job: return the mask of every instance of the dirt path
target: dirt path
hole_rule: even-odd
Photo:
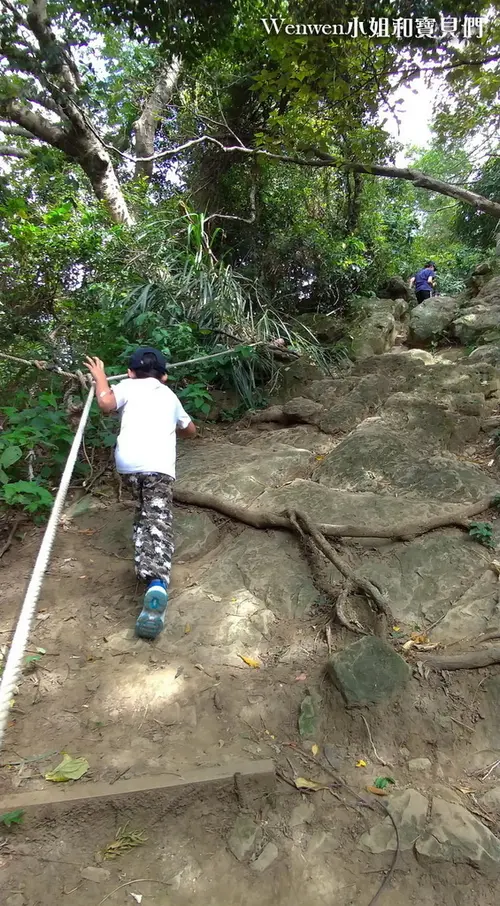
[[[43,788],[45,771],[57,764],[61,751],[88,758],[90,770],[79,784],[227,763],[231,758],[273,758],[282,777],[330,778],[318,766],[326,749],[349,787],[370,802],[365,786],[390,771],[400,789],[411,787],[470,805],[496,781],[495,772],[485,784],[472,774],[494,761],[499,743],[492,715],[495,669],[444,676],[417,676],[397,702],[366,714],[377,752],[391,767],[378,763],[359,712],[348,712],[324,675],[328,654],[324,630],[326,614],[320,605],[308,613],[290,615],[278,608],[255,611],[252,596],[238,585],[227,589],[230,607],[219,596],[200,591],[203,577],[213,571],[243,530],[220,520],[215,546],[195,557],[177,555],[166,631],[154,644],[133,638],[133,625],[140,601],[130,557],[130,509],[115,502],[111,490],[108,503],[71,521],[59,534],[44,588],[29,653],[44,649],[39,661],[27,667],[16,699],[0,769],[0,792]],[[232,792],[187,792],[176,797],[144,796],[125,802],[29,814],[22,825],[0,835],[0,863],[6,906],[132,904],[132,893],[157,906],[255,906],[277,906],[304,901],[310,906],[369,906],[391,862],[391,854],[373,855],[359,847],[359,837],[380,819],[341,788],[304,794],[279,778],[275,801],[269,801],[258,818],[262,836],[259,848],[271,841],[278,855],[264,872],[236,859],[226,844],[241,808]],[[403,900],[423,906],[493,906],[498,895],[494,884],[465,865],[424,868],[407,854],[401,857],[382,906],[400,906]],[[7,644],[42,535],[34,529],[3,558],[0,573],[2,599],[0,644]],[[101,862],[100,853],[125,823],[146,835],[148,841],[113,860]],[[297,720],[302,700],[310,688],[321,697],[316,735],[307,741],[300,738]],[[343,629],[333,634],[334,649],[354,640]],[[261,668],[249,668],[238,655],[258,657]],[[410,759],[429,758],[420,770],[409,770]],[[312,449],[311,462],[324,454]],[[494,813],[489,827],[499,831]],[[178,521],[191,515],[178,509]]]

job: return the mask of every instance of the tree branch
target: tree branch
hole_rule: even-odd
[[[8,99],[6,100],[0,100],[0,114],[3,118],[11,120],[27,131],[36,138],[62,150],[67,153],[68,149],[67,137],[64,131],[56,124],[52,123],[40,113],[32,110],[17,100]]]
[[[27,15],[27,23],[38,43],[46,63],[50,67],[49,71],[60,76],[64,89],[70,94],[74,93],[79,87],[79,75],[77,70],[66,51],[58,42],[55,35],[51,30],[47,14],[47,0],[30,0]]]
[[[25,129],[19,126],[14,126],[10,125],[0,124],[0,131],[6,135],[13,136],[17,136],[30,139],[34,138],[33,134]]]
[[[144,176],[150,179],[153,173],[153,160],[141,160],[142,156],[146,158],[153,155],[155,137],[157,125],[165,107],[170,101],[178,81],[181,65],[180,57],[174,57],[171,63],[163,66],[158,79],[151,93],[145,103],[141,114],[134,124],[135,142],[135,148],[137,152],[135,171],[135,177]]]
[[[22,149],[15,146],[11,146],[5,145],[0,144],[0,157],[25,158],[29,158],[32,153],[28,150]]]
[[[189,149],[202,144],[213,144],[225,153],[245,155],[255,157],[263,157],[290,165],[319,168],[326,167],[335,167],[349,171],[387,178],[408,180],[418,187],[459,200],[495,217],[500,217],[500,203],[489,199],[481,195],[453,185],[427,175],[419,171],[382,164],[366,164],[334,157],[315,150],[316,157],[303,157],[273,153],[263,149],[250,148],[240,145],[226,146],[214,137],[206,134],[176,147],[139,159],[121,152],[113,146],[105,145],[107,151],[117,153],[124,159],[134,163],[147,162],[174,157]]]

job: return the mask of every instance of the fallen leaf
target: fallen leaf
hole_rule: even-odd
[[[439,647],[439,644],[437,643],[420,644],[410,638],[402,647],[403,649],[407,651],[413,648],[417,649],[419,651],[426,651],[433,650]]]
[[[63,782],[71,780],[78,780],[89,770],[89,762],[84,757],[72,758],[68,753],[63,753],[63,759],[57,767],[45,774],[45,779],[49,781],[58,782]]]
[[[311,749],[313,756],[315,756],[317,755],[319,751],[319,747],[317,744],[313,744]]]
[[[188,622],[185,626],[184,631],[185,634],[189,634],[191,631],[191,626]]]
[[[368,785],[366,788],[367,791],[375,795],[380,796],[388,796],[387,792],[383,789],[373,786]]]
[[[401,630],[399,626],[393,626],[392,629],[393,632],[400,632]]]
[[[256,659],[239,654],[238,657],[240,657],[243,661],[247,665],[252,668],[260,668],[261,664]]]
[[[301,777],[297,777],[294,782],[295,782],[295,786],[299,789],[306,789],[312,791],[318,791],[328,789],[327,785],[305,778]]]
[[[361,759],[356,762],[356,766],[357,768],[366,767],[367,765],[366,761]]]
[[[428,636],[424,633],[415,632],[411,634],[411,640],[418,644],[426,644],[430,641]]]

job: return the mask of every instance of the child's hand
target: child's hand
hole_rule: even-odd
[[[95,381],[96,381],[100,378],[106,377],[105,374],[104,365],[103,361],[96,357],[87,357],[87,358],[84,364],[89,371]]]

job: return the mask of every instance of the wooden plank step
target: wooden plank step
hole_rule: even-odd
[[[250,794],[251,786],[263,796],[268,795],[273,792],[275,784],[275,769],[272,760],[235,760],[219,766],[197,768],[176,773],[167,773],[159,775],[144,775],[125,780],[119,780],[114,783],[96,782],[79,783],[70,781],[66,783],[47,783],[47,787],[42,790],[34,791],[6,793],[0,796],[0,812],[10,810],[70,803],[81,803],[101,799],[117,799],[123,796],[156,791],[178,791],[184,788],[226,783],[232,781],[239,796],[245,795],[245,789]]]

